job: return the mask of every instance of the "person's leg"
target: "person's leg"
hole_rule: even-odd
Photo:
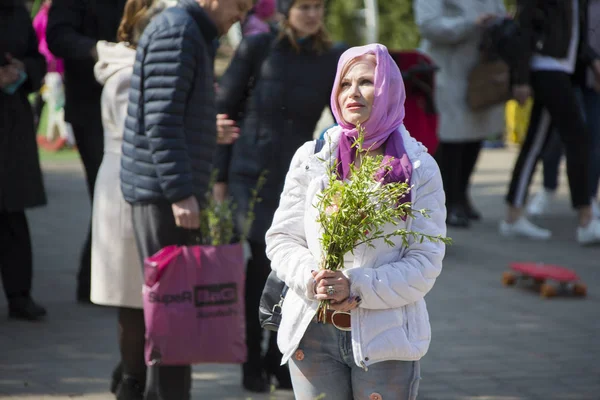
[[[351,348],[351,340],[348,344],[349,333],[340,331],[330,324],[320,324],[312,321],[305,333],[296,352],[289,361],[291,376],[295,398],[297,400],[311,400],[322,398],[329,400],[353,400],[351,374],[352,370],[342,358],[341,354]],[[392,395],[391,399],[396,397]]]
[[[600,94],[593,89],[585,88],[583,90],[583,99],[586,122],[590,136],[590,199],[596,199],[598,193],[598,189],[600,177]]]
[[[563,147],[560,135],[554,128],[550,133],[542,153],[543,171],[543,186],[546,191],[553,192],[558,188],[559,172],[560,163],[563,153]]]
[[[173,245],[188,245],[190,238],[190,232],[176,226],[172,212],[171,205],[166,203],[159,204],[133,205],[132,210],[133,225],[142,264],[144,259],[156,253],[166,246]],[[191,389],[191,366],[152,366],[153,373],[149,374],[146,390],[145,398],[149,399],[158,394],[153,391],[157,386],[162,400],[189,400]],[[157,372],[158,382],[152,381],[151,377],[155,377]]]
[[[532,79],[535,96],[551,116],[553,125],[557,128],[564,146],[567,162],[567,172],[571,194],[571,201],[573,206],[578,212],[579,227],[577,233],[578,241],[582,244],[588,244],[600,241],[600,222],[593,221],[590,203],[589,174],[589,136],[570,76],[564,73],[543,71],[532,74],[535,78]],[[513,206],[509,213],[509,218],[514,218],[520,214],[520,198],[517,189],[517,195],[509,199],[509,203]]]
[[[276,348],[276,354],[270,347],[269,359],[265,359],[263,363],[262,348],[263,331],[258,318],[258,312],[261,295],[267,278],[271,270],[269,260],[266,256],[266,245],[261,242],[254,242],[250,242],[251,258],[248,262],[247,269],[245,287],[246,344],[247,346],[247,360],[242,367],[243,373],[243,386],[248,390],[255,392],[264,392],[269,390],[269,383],[265,374],[266,364],[270,362],[269,375],[276,373],[281,359],[281,355]],[[274,355],[279,355],[279,361],[273,356]]]
[[[459,161],[463,155],[464,147],[464,143],[441,142],[438,151],[438,158],[440,162],[440,167],[446,198],[446,202],[448,211],[447,220],[448,225],[456,227],[466,227],[470,224],[463,206],[461,202],[460,185],[462,173],[462,165]]]
[[[94,118],[84,125],[75,123],[72,125],[74,136],[78,151],[84,167],[86,178],[86,183],[89,196],[92,201],[96,178],[99,169],[103,158],[103,129],[100,116],[100,112],[98,109],[98,115]],[[80,264],[78,273],[77,300],[81,302],[89,302],[91,271],[91,218],[90,220],[87,235],[80,256]]]
[[[551,232],[534,225],[522,216],[522,211],[526,201],[531,180],[538,160],[545,146],[551,127],[550,113],[547,111],[544,97],[547,96],[547,91],[552,90],[553,75],[561,73],[547,72],[534,72],[532,76],[532,86],[534,93],[534,101],[527,133],[514,167],[506,199],[508,206],[506,219],[500,222],[500,234],[507,236],[523,236],[538,239],[546,239],[551,236]],[[552,95],[557,96],[560,92]]]
[[[546,85],[541,88],[542,95],[545,99],[545,104],[552,118],[552,122],[560,136],[565,152],[567,164],[567,172],[571,195],[571,201],[574,208],[578,210],[580,227],[587,225],[591,219],[590,196],[590,149],[590,136],[586,126],[580,100],[577,96],[576,88],[572,84],[571,78],[565,74],[558,74],[553,80],[555,91],[550,90]]]
[[[260,337],[260,342],[248,341],[248,345],[254,348],[261,345],[264,330],[261,327],[258,318],[258,312],[260,301],[265,284],[271,270],[271,263],[266,254],[266,244],[262,242],[250,242],[251,250],[253,259],[249,264],[247,273],[254,275],[246,287],[246,323],[248,327],[251,323],[254,337]],[[291,389],[291,382],[288,365],[281,366],[282,353],[279,350],[277,344],[277,332],[266,332],[269,336],[267,352],[262,360],[262,365],[266,373],[267,383],[270,383],[270,377],[273,376],[277,379],[279,389]]]
[[[377,363],[368,366],[368,372],[358,367],[352,368],[352,384],[354,400],[371,399],[386,400],[384,399],[405,400],[416,400],[418,392],[420,377],[420,365],[419,361],[386,361]]]
[[[531,216],[540,216],[546,214],[549,209],[558,186],[559,176],[559,169],[561,160],[563,153],[563,146],[559,135],[556,129],[551,129],[541,155],[543,166],[543,188],[535,194],[527,204],[527,214]]]
[[[120,372],[122,376],[121,383],[121,389],[119,395],[125,400],[142,399],[146,380],[146,367],[144,358],[145,332],[145,326],[143,310],[121,307],[118,310],[118,317],[119,333],[118,338],[121,357]]]
[[[464,149],[462,159],[461,157],[462,165],[461,171],[462,173],[460,183],[460,196],[468,218],[472,220],[477,220],[481,219],[481,215],[473,206],[469,192],[470,186],[470,181],[474,171],[482,146],[482,141],[474,141],[472,142],[468,142],[464,144]]]
[[[31,297],[33,270],[33,265],[31,241],[26,215],[24,211],[12,212],[0,211],[0,272],[4,289],[9,305],[9,316],[13,318],[31,320],[36,320],[46,315],[46,310],[34,302]]]

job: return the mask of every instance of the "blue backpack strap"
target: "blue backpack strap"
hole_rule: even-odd
[[[315,141],[315,145],[314,154],[316,154],[320,152],[324,146],[325,144],[325,139],[318,139],[316,140]]]

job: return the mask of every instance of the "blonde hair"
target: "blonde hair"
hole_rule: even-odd
[[[145,28],[153,17],[165,8],[167,5],[163,0],[127,0],[124,9],[124,13],[117,32],[117,42],[128,42],[131,47],[136,47],[141,36]]]
[[[318,32],[311,36],[314,38],[313,45],[313,50],[319,54],[321,54],[331,49],[333,43],[323,23]],[[282,19],[279,25],[280,27],[280,32],[277,39],[281,40],[287,38],[295,50],[299,53],[300,49],[298,43],[298,39],[293,27],[290,25],[288,17]],[[292,5],[296,3],[299,0],[295,0]]]

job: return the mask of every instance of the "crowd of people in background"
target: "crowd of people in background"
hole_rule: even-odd
[[[271,242],[287,240],[276,226],[284,224],[276,215],[292,158],[312,138],[324,109],[330,109],[343,133],[346,120],[332,101],[341,72],[337,62],[349,46],[332,41],[325,26],[325,0],[129,0],[91,1],[45,0],[33,21],[21,0],[0,0],[0,272],[12,319],[39,320],[47,311],[32,298],[33,252],[25,210],[47,203],[34,130],[40,116],[40,96],[32,102],[27,97],[55,79],[64,84],[64,114],[57,116],[61,131],[71,132],[83,164],[92,213],[78,268],[76,301],[117,308],[120,360],[112,374],[111,389],[118,400],[144,400],[149,367],[160,369],[158,386],[167,400],[189,400],[192,382],[190,366],[146,366],[144,359],[145,327],[141,294],[143,260],[169,245],[187,245],[192,231],[197,230],[206,192],[211,189],[217,202],[232,197],[238,205],[235,220],[238,232],[242,231],[254,188],[264,170],[269,171],[248,239],[250,251],[245,285],[247,362],[242,366],[242,386],[251,392],[268,392],[274,377],[280,389],[309,390],[298,377],[304,367],[292,358],[293,378],[280,350],[293,342],[270,331],[265,349],[258,311],[260,296],[277,254]],[[551,232],[532,223],[529,217],[546,213],[558,187],[559,163],[564,152],[572,206],[577,212],[576,241],[582,245],[600,243],[600,210],[597,195],[600,172],[600,25],[600,0],[568,0],[552,2],[518,1],[517,21],[524,49],[510,68],[512,96],[521,103],[534,97],[528,130],[515,164],[506,195],[506,216],[499,224],[499,235],[543,240],[551,238]],[[508,17],[503,0],[466,0],[459,2],[415,0],[415,20],[422,38],[421,50],[438,66],[433,93],[439,118],[437,161],[441,173],[447,213],[443,227],[468,228],[485,216],[478,211],[469,192],[483,142],[503,126],[503,103],[476,111],[464,101],[471,70],[480,62],[482,38],[493,20]],[[222,77],[214,77],[214,62],[219,39],[238,21],[243,37]],[[405,375],[406,399],[416,398],[417,362],[389,369]],[[542,189],[527,203],[529,187],[539,160],[543,160],[544,180]],[[373,76],[390,57],[375,47],[353,58],[377,55],[377,62],[369,67]],[[435,164],[404,131],[407,152]],[[215,187],[208,188],[213,168],[217,170]],[[327,337],[333,332],[313,332],[306,336]],[[441,258],[431,265],[439,273]]]

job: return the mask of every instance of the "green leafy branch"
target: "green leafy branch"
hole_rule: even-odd
[[[228,197],[222,201],[215,200],[212,190],[216,182],[218,172],[215,168],[211,174],[208,187],[210,187],[205,196],[206,200],[206,207],[201,211],[200,224],[201,242],[205,245],[210,245],[217,246],[230,244],[235,236],[235,215],[238,207],[232,198]],[[259,195],[260,191],[266,182],[267,171],[263,171],[259,177],[256,186],[251,191],[251,196],[243,229],[240,237],[240,241],[244,241],[248,235],[255,218],[254,209],[255,205],[261,201]]]

